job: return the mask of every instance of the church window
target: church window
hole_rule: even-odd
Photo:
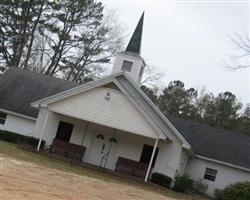
[[[5,124],[6,119],[7,115],[8,114],[2,113],[0,111],[0,124]]]
[[[204,176],[204,179],[211,181],[213,181],[214,182],[216,178],[217,172],[217,170],[209,168],[206,168]]]
[[[130,72],[132,68],[132,65],[133,63],[129,61],[124,60],[122,66],[122,71],[126,71]]]

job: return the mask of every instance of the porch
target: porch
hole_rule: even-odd
[[[75,160],[79,160],[83,163],[107,169],[124,173],[143,178],[144,178],[146,182],[156,161],[159,149],[158,144],[158,138],[151,138],[140,135],[115,128],[106,126],[92,122],[78,119],[57,113],[53,112],[49,112],[49,115],[44,119],[44,123],[41,130],[40,139],[46,141],[47,148],[49,148],[52,153],[56,153]],[[39,144],[36,150],[39,150],[40,146]]]

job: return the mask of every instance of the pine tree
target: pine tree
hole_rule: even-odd
[[[42,0],[33,0],[27,1],[23,0],[19,1],[14,1],[4,0],[0,2],[0,55],[0,65],[6,68],[13,67],[21,67],[25,63],[25,56],[28,60],[27,52],[32,48],[32,44],[31,40],[34,36],[34,33],[39,20],[38,15],[42,13],[44,1]]]
[[[93,0],[61,0],[57,1],[43,0],[24,0],[16,1],[2,0],[0,4],[0,68],[4,68],[17,67],[36,71],[51,76],[59,76],[65,79],[77,82],[84,82],[95,78],[103,69],[99,63],[108,63],[110,59],[116,52],[120,50],[122,43],[122,36],[120,26],[115,22],[114,18],[109,18],[110,14],[107,12],[104,18],[104,8],[101,2]]]

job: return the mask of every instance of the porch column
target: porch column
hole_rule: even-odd
[[[38,145],[36,151],[39,151],[40,149],[41,144],[45,130],[45,126],[46,126],[48,120],[49,112],[47,112],[45,117],[44,122],[42,127],[40,136]]]
[[[81,144],[82,147],[88,130],[89,125],[89,121],[88,121],[85,126],[85,128],[83,138]]]
[[[148,180],[149,175],[151,170],[152,163],[155,155],[156,149],[157,148],[159,139],[158,138],[155,142],[153,150],[150,161],[147,171],[144,181],[147,182]]]

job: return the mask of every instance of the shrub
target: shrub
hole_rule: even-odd
[[[244,182],[240,182],[227,186],[222,192],[222,200],[249,200],[250,198],[250,182],[246,182],[248,181]]]
[[[33,137],[21,135],[16,133],[11,132],[2,130],[0,130],[0,140],[1,140],[17,144],[27,144],[33,147],[36,147],[38,145],[39,139]],[[44,146],[45,142],[46,141],[42,141],[41,145],[41,149]]]
[[[158,173],[153,173],[151,177],[151,180],[152,182],[164,187],[169,188],[170,188],[170,185],[172,181],[172,178],[162,174]]]
[[[35,147],[38,145],[39,141],[39,139],[32,137],[27,137],[26,136],[25,141],[24,143],[29,145]],[[41,149],[44,145],[45,141],[42,140],[41,147]]]
[[[188,175],[184,175],[182,176],[176,176],[174,182],[173,190],[184,193],[189,191],[193,191],[193,181]]]
[[[202,179],[197,180],[199,181],[194,181],[193,186],[193,190],[195,191],[192,191],[198,194],[203,195],[206,193],[208,186],[208,185],[202,182]]]
[[[222,200],[222,190],[219,189],[215,189],[214,192],[214,196],[216,200]]]

